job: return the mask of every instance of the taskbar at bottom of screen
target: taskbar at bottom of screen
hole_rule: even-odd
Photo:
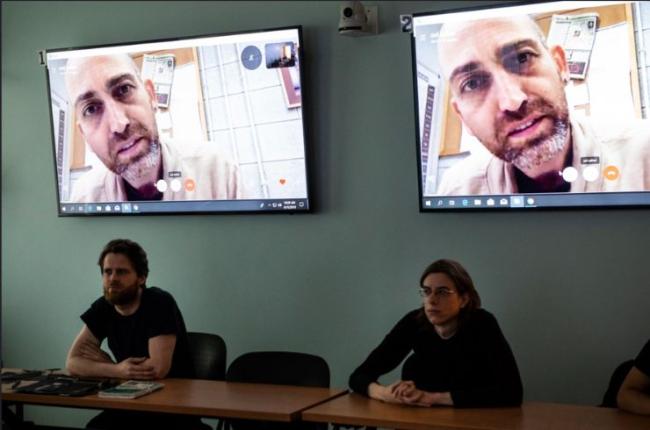
[[[646,192],[611,192],[589,193],[558,193],[536,194],[498,195],[464,196],[433,196],[421,198],[421,207],[423,211],[452,210],[479,209],[524,209],[545,208],[616,207],[635,207],[650,206],[650,191]]]
[[[191,201],[119,202],[84,203],[61,203],[59,209],[60,216],[109,215],[131,215],[187,213],[252,212],[304,212],[309,211],[309,199],[265,199],[263,200],[237,200]]]

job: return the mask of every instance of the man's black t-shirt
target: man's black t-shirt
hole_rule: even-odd
[[[176,334],[176,343],[173,355],[171,369],[166,377],[194,378],[194,371],[190,357],[188,337],[184,321],[180,311],[173,297],[168,292],[156,287],[147,287],[142,291],[140,307],[130,316],[122,316],[115,309],[103,296],[97,299],[85,313],[81,315],[81,318],[96,338],[101,342],[107,338],[109,348],[118,363],[129,357],[149,357],[148,348],[148,339],[161,335]]]

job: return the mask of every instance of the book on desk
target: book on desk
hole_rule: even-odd
[[[164,387],[164,384],[159,382],[145,381],[129,380],[113,387],[99,391],[98,393],[98,397],[103,398],[134,399],[145,395],[160,389]]]

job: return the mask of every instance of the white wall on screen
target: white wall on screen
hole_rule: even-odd
[[[300,108],[288,108],[285,101],[284,91],[276,69],[266,69],[264,62],[255,70],[244,69],[240,61],[241,51],[247,46],[254,45],[263,53],[265,49],[263,42],[243,45],[231,44],[199,48],[200,67],[204,89],[204,101],[209,140],[223,143],[222,146],[232,146],[234,155],[239,162],[245,198],[279,198],[290,195],[306,196],[306,181],[302,161],[305,157],[302,127],[302,114]]]

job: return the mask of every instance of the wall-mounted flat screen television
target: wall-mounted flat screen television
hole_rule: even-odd
[[[643,53],[649,49],[650,7],[648,2],[579,2],[531,3],[417,14],[413,16],[412,50],[419,182],[420,211],[529,209],[534,208],[629,207],[650,205],[650,122],[648,112],[650,64]]]
[[[302,212],[310,210],[302,83],[304,74],[300,26],[289,28],[91,47],[47,50],[45,56],[50,101],[59,216],[242,212]]]

